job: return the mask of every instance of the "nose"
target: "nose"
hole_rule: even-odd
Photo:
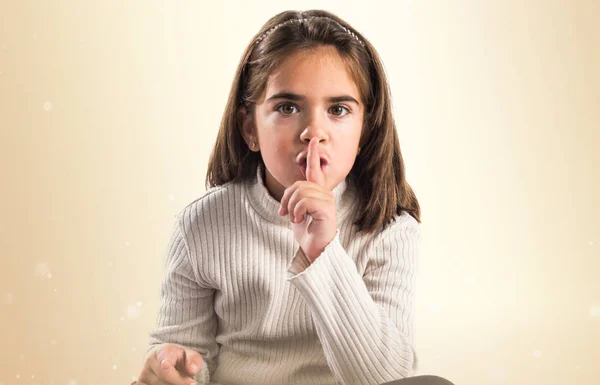
[[[317,112],[313,112],[307,119],[306,124],[300,136],[301,141],[308,145],[313,137],[317,137],[320,142],[328,141],[329,135],[326,125],[326,120]]]

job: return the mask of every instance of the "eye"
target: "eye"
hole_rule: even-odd
[[[278,105],[275,110],[281,112],[282,107],[288,107],[297,108],[292,104],[288,103],[284,103],[279,105]],[[292,113],[287,113],[283,112],[283,115],[289,115]]]
[[[350,110],[346,107],[342,105],[336,105],[332,107],[332,111],[334,109],[344,109],[348,112],[347,113],[343,115],[335,114],[333,115],[338,116],[344,116],[350,113]]]
[[[293,113],[293,109],[297,109],[297,108],[294,104],[288,103],[282,103],[275,108],[276,111],[280,112],[284,115],[290,115]],[[336,105],[331,108],[332,111],[339,111],[340,113],[334,113],[333,115],[338,117],[342,117],[350,113],[351,113],[350,109],[343,105]],[[283,108],[287,108],[288,113],[284,111]],[[346,110],[346,114],[340,114],[344,111],[342,110]],[[292,111],[289,111],[291,107]]]

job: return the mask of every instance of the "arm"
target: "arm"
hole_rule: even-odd
[[[412,217],[401,217],[374,240],[373,245],[365,250],[369,253],[365,273],[361,278],[354,261],[346,253],[339,240],[339,230],[331,242],[313,263],[309,264],[303,252],[299,249],[288,270],[288,280],[301,294],[311,309],[317,332],[324,349],[329,366],[338,380],[343,384],[378,384],[407,377],[418,367],[413,340],[413,334],[416,270],[420,237],[419,223]]]
[[[216,360],[219,350],[215,337],[217,326],[217,321],[213,306],[214,290],[207,285],[201,285],[191,262],[188,246],[182,231],[181,216],[178,216],[169,242],[165,264],[165,277],[161,286],[161,302],[157,318],[157,327],[149,333],[149,344],[148,351],[158,344],[167,343],[176,344],[196,350],[202,355],[203,361],[201,368],[194,378],[200,385],[209,383],[210,373],[214,372],[217,364]]]

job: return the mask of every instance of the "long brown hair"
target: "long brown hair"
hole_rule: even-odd
[[[348,176],[348,181],[356,187],[359,200],[356,224],[359,231],[372,232],[385,227],[404,210],[420,222],[420,207],[415,194],[405,179],[405,169],[391,107],[391,97],[382,63],[374,47],[358,32],[337,16],[324,10],[284,11],[269,19],[254,37],[246,49],[238,66],[222,119],[215,146],[210,157],[205,185],[209,188],[232,182],[255,178],[257,166],[265,167],[259,152],[250,151],[242,135],[242,121],[238,112],[243,106],[253,118],[255,104],[266,88],[269,75],[290,54],[299,50],[310,50],[320,46],[333,46],[344,60],[361,94],[365,109],[361,139],[361,149]],[[301,22],[284,22],[307,18]],[[351,31],[357,39],[346,31]]]

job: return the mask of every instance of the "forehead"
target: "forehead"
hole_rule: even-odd
[[[347,67],[347,65],[334,47],[320,47],[313,50],[305,50],[295,53],[284,59],[276,69],[269,76],[266,87],[266,98],[277,92],[288,91],[304,95],[309,99],[319,99],[332,96],[347,94],[359,99],[359,90]]]

